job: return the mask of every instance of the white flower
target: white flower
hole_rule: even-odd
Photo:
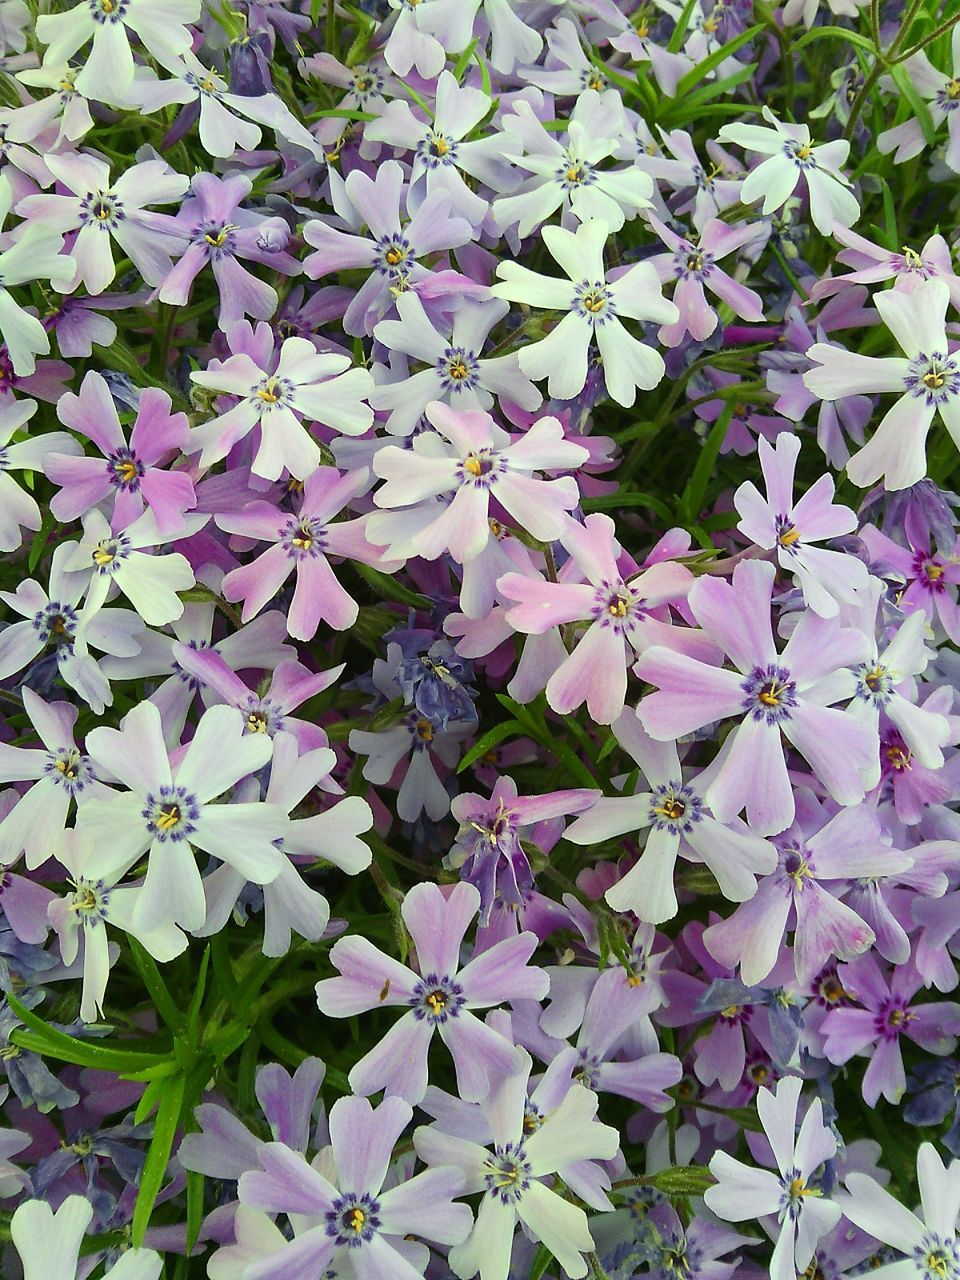
[[[111,240],[115,240],[134,263],[148,285],[159,285],[171,269],[171,258],[144,211],[145,205],[171,203],[184,194],[190,182],[186,176],[175,173],[164,161],[154,160],[136,164],[111,183],[109,166],[92,155],[48,155],[44,158],[51,173],[72,195],[41,194],[28,196],[19,202],[16,212],[57,233],[78,232],[71,250],[76,269],[73,281],[66,286],[68,292],[82,282],[91,294],[99,294],[113,281],[116,271]]]
[[[846,140],[837,140],[818,146],[812,145],[808,125],[780,122],[767,107],[763,107],[763,115],[773,128],[737,123],[724,126],[719,132],[719,138],[768,157],[750,171],[743,183],[740,198],[747,204],[763,199],[762,214],[769,214],[782,207],[803,178],[809,193],[811,218],[822,235],[830,235],[835,222],[845,228],[852,226],[860,214],[859,205],[840,169],[848,157],[850,145]]]
[[[595,342],[602,357],[607,390],[612,399],[627,408],[634,403],[637,388],[650,391],[664,377],[664,362],[659,353],[631,336],[618,317],[672,324],[680,318],[677,306],[663,297],[655,269],[649,262],[638,263],[612,281],[605,276],[602,254],[609,234],[605,223],[589,218],[574,233],[557,226],[546,226],[541,233],[547,248],[569,278],[545,277],[513,262],[502,263],[496,272],[503,282],[491,290],[496,296],[550,310],[565,310],[569,314],[542,340],[520,348],[519,367],[534,381],[547,378],[549,396],[568,400],[578,395],[586,384],[589,348]]]
[[[72,1195],[64,1200],[55,1213],[44,1200],[27,1200],[16,1209],[10,1224],[11,1237],[22,1262],[24,1280],[75,1280],[80,1247],[85,1233],[93,1218],[94,1208],[92,1200],[84,1196]],[[163,1258],[152,1249],[129,1249],[105,1274],[105,1280],[158,1280],[163,1264]]]
[[[365,402],[373,390],[372,376],[366,369],[352,368],[349,356],[318,354],[312,342],[304,338],[292,337],[283,342],[275,372],[269,373],[257,366],[248,354],[235,354],[214,369],[190,374],[199,385],[243,398],[227,412],[191,432],[191,446],[202,451],[200,463],[205,469],[225,457],[232,447],[259,424],[262,438],[251,468],[254,474],[270,480],[278,479],[284,467],[298,480],[305,480],[320,464],[320,448],[300,420],[302,416],[350,435],[363,434],[373,422],[373,412]]]
[[[24,310],[9,292],[9,288],[42,279],[50,280],[55,290],[63,293],[71,283],[77,266],[72,258],[62,255],[63,236],[56,230],[40,222],[16,228],[14,242],[0,254],[0,332],[7,346],[14,371],[19,377],[34,373],[37,354],[47,355],[50,350],[49,337],[37,317]],[[9,180],[0,174],[0,223],[4,222],[14,199]]]
[[[83,540],[76,544],[65,565],[69,573],[87,572],[89,576],[80,624],[88,623],[102,608],[113,584],[125,595],[145,622],[151,626],[163,626],[182,616],[184,606],[177,593],[195,586],[194,574],[188,560],[181,553],[151,554],[149,550],[169,540],[158,531],[151,508],[124,530],[114,533],[103,514],[94,508],[83,518]],[[182,536],[188,536],[203,526],[210,516],[185,516]]]
[[[36,33],[40,42],[48,46],[44,63],[65,64],[92,36],[93,44],[85,67],[77,78],[77,87],[83,95],[94,100],[118,104],[134,78],[135,66],[127,28],[133,31],[151,55],[167,68],[191,48],[192,36],[186,25],[199,21],[202,0],[81,0],[69,12],[39,16],[36,21]]]
[[[134,937],[152,957],[162,963],[170,961],[187,948],[187,938],[171,920],[164,921],[152,929],[138,929],[134,924],[135,905],[144,891],[142,886],[115,886],[121,872],[91,878],[86,875],[86,868],[94,855],[93,845],[74,830],[67,830],[54,856],[70,873],[70,892],[50,903],[47,909],[49,919],[59,938],[61,955],[65,965],[71,966],[79,955],[81,936],[83,941],[83,977],[80,1008],[80,1018],[88,1023],[100,1018],[109,975],[110,959],[106,926],[110,925]]]

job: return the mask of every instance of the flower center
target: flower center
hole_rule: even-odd
[[[56,785],[61,787],[71,796],[75,796],[81,792],[93,776],[88,759],[75,747],[63,747],[49,753],[44,769],[45,773]]]
[[[799,541],[801,536],[800,531],[787,516],[777,516],[776,525],[776,534],[778,546],[788,550],[794,548]]]
[[[44,609],[36,613],[32,621],[34,629],[38,632],[44,644],[52,642],[59,646],[71,646],[74,637],[77,619],[73,609],[59,602],[51,601]]]
[[[904,381],[906,389],[916,398],[924,400],[928,405],[941,403],[960,394],[960,369],[947,352],[935,351],[928,354],[922,352],[910,361]]]
[[[108,463],[108,470],[112,481],[116,488],[126,492],[133,492],[139,489],[140,481],[144,473],[144,466],[130,448],[124,447],[116,451],[111,457]]]
[[[325,1214],[325,1228],[327,1236],[335,1238],[337,1245],[349,1248],[357,1248],[372,1240],[380,1228],[380,1203],[367,1192],[361,1195],[346,1194],[339,1197]]]
[[[101,575],[114,575],[119,569],[129,554],[130,550],[129,540],[125,535],[121,534],[116,537],[100,540],[90,553],[95,566],[95,572]]]
[[[123,204],[113,193],[106,191],[88,192],[81,202],[81,217],[85,224],[97,226],[104,232],[114,228],[124,219]]]
[[[658,830],[668,830],[674,834],[689,831],[692,825],[701,820],[702,801],[693,791],[680,780],[658,785],[652,794],[649,815],[651,824]]]
[[[790,718],[791,711],[797,704],[795,683],[792,679],[788,670],[776,665],[764,667],[755,667],[741,686],[747,696],[743,706],[755,720],[763,720],[772,726]]]
[[[483,1164],[484,1183],[487,1191],[505,1204],[515,1204],[529,1187],[531,1178],[531,1167],[526,1158],[522,1141],[516,1144],[508,1143],[502,1147],[495,1147],[494,1151]]]
[[[462,988],[452,977],[433,974],[429,974],[417,983],[409,1001],[417,1020],[426,1020],[432,1025],[445,1024],[448,1019],[457,1017],[465,1002]]]
[[[158,843],[177,843],[189,837],[196,829],[195,824],[199,817],[200,807],[197,798],[181,787],[164,785],[155,792],[147,794],[141,815],[146,821],[147,829]]]
[[[475,388],[479,379],[479,363],[474,353],[462,347],[448,347],[441,356],[436,367],[444,389],[448,393],[460,393]]]

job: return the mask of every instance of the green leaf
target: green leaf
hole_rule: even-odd
[[[102,1046],[91,1041],[81,1040],[49,1026],[11,994],[7,998],[11,1008],[30,1031],[15,1030],[11,1037],[14,1042],[31,1051],[76,1065],[94,1067],[123,1074],[130,1070],[137,1070],[168,1063],[170,1059],[167,1055],[143,1052],[135,1048],[121,1050]]]
[[[676,1166],[661,1170],[649,1176],[648,1183],[670,1197],[685,1196],[699,1196],[717,1181],[706,1166]]]
[[[394,578],[356,560],[351,560],[350,564],[357,574],[383,598],[405,604],[419,609],[430,608],[430,601],[420,594],[412,591],[394,580]]]
[[[529,1274],[529,1280],[541,1280],[547,1269],[554,1259],[553,1255],[545,1245],[541,1245],[532,1263]]]
[[[712,53],[678,81],[674,98],[678,100],[683,98],[703,79],[726,60],[765,30],[763,24],[754,24]]]
[[[467,67],[473,55],[478,43],[478,38],[474,38],[461,54],[456,63],[453,69],[454,78],[460,83]]]
[[[814,28],[799,38],[791,41],[794,50],[798,51],[810,44],[826,38],[834,38],[842,40],[845,44],[855,46],[875,56],[876,51],[871,40],[850,29],[829,25]]]
[[[463,757],[457,768],[457,774],[462,773],[493,748],[511,736],[517,736],[525,732],[524,726],[515,719],[497,724],[472,745]]]
[[[203,1174],[187,1170],[186,1175],[187,1209],[186,1236],[186,1254],[190,1255],[199,1237],[203,1219],[205,1178]]]
[[[179,1075],[167,1083],[158,1104],[153,1136],[145,1160],[133,1216],[132,1233],[132,1243],[135,1248],[142,1247],[146,1231],[169,1163],[174,1137],[179,1126],[185,1088],[185,1076]]]
[[[928,147],[934,145],[937,129],[926,101],[922,98],[912,82],[911,74],[904,64],[895,64],[890,67],[890,73],[898,90],[909,104],[923,132]]]
[[[639,506],[648,508],[668,521],[673,517],[666,502],[647,493],[631,491],[620,491],[614,494],[603,495],[582,501],[582,507],[585,513],[608,510],[618,510],[625,507]]]
[[[132,957],[156,1009],[161,1018],[174,1033],[179,1031],[183,1023],[183,1016],[170,993],[154,959],[131,934],[128,939],[128,943]]]
[[[667,44],[667,51],[673,53],[678,53],[681,49],[697,0],[686,0],[681,13]]]
[[[711,475],[725,438],[736,406],[735,401],[731,399],[725,406],[712,428],[704,444],[692,474],[681,496],[679,510],[684,524],[689,526],[695,522],[702,509]]]

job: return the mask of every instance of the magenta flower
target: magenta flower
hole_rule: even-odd
[[[641,700],[637,713],[647,732],[666,742],[720,720],[737,717],[741,723],[727,736],[704,796],[719,821],[728,821],[745,808],[749,824],[757,834],[774,834],[787,828],[794,819],[795,803],[784,754],[783,737],[806,759],[817,778],[841,805],[857,804],[865,794],[864,778],[876,771],[878,743],[874,730],[864,722],[830,705],[843,695],[827,678],[867,657],[865,636],[812,613],[803,614],[781,654],[775,648],[769,608],[776,568],[768,562],[742,561],[735,567],[732,582],[701,576],[690,590],[689,605],[694,617],[730,658],[736,670],[712,666],[686,654],[658,646],[641,653],[635,668],[640,677],[660,687]]]
[[[507,1000],[544,998],[549,984],[545,972],[526,963],[539,943],[535,935],[527,932],[501,941],[460,968],[460,950],[466,933],[480,906],[480,894],[471,884],[459,883],[445,896],[437,885],[424,882],[415,886],[405,897],[401,914],[417,949],[418,973],[388,956],[360,935],[339,940],[329,955],[340,976],[316,983],[319,1010],[328,1017],[350,1017],[376,1008],[402,1006],[408,1010],[376,1047],[357,1062],[348,1074],[352,1090],[365,1096],[384,1089],[388,1096],[398,1096],[415,1103],[421,1101],[428,1082],[428,1050],[437,1031],[453,1057],[460,1097],[474,1102],[486,1096],[495,1082],[522,1069],[522,1054],[506,1038],[478,1019],[471,1010],[489,1008]]]
[[[832,502],[836,487],[831,475],[824,473],[800,499],[793,502],[794,474],[801,447],[800,437],[784,432],[777,436],[775,448],[761,437],[757,446],[766,489],[765,499],[750,480],[740,485],[733,498],[740,520],[737,528],[757,546],[775,552],[780,569],[796,574],[806,605],[822,617],[834,617],[841,602],[853,602],[869,581],[865,565],[854,556],[810,544],[850,533],[857,528],[857,516],[851,509]]]
[[[576,469],[589,458],[588,450],[565,438],[562,424],[554,417],[539,418],[519,439],[512,440],[487,413],[454,409],[437,400],[427,406],[426,415],[436,432],[417,434],[410,450],[388,445],[376,453],[372,469],[386,482],[373,497],[378,507],[406,510],[370,517],[369,532],[372,539],[389,543],[391,554],[436,559],[447,550],[459,564],[480,556],[495,535],[492,530],[491,500],[504,509],[524,531],[545,542],[561,537],[566,513],[576,508],[581,494],[572,476],[551,480],[535,477],[534,472]],[[453,495],[447,506],[436,503],[436,497]]]
[[[943,1056],[953,1051],[960,1028],[960,1005],[947,1002],[933,1002],[912,1006],[911,1001],[925,983],[912,961],[895,968],[887,982],[874,956],[867,954],[838,969],[844,992],[861,1007],[832,1008],[823,1024],[824,1054],[831,1063],[842,1065],[858,1054],[868,1052],[870,1060],[862,1079],[862,1095],[868,1106],[874,1107],[881,1095],[892,1103],[899,1103],[907,1085],[899,1037],[906,1036],[928,1053]]]
[[[779,1230],[770,1267],[770,1280],[794,1280],[809,1264],[819,1239],[836,1226],[842,1212],[839,1204],[824,1197],[816,1176],[820,1167],[837,1153],[837,1137],[824,1125],[821,1099],[816,1098],[807,1109],[800,1131],[796,1133],[796,1117],[803,1081],[795,1076],[780,1081],[775,1092],[764,1088],[757,1092],[757,1108],[776,1161],[777,1171],[751,1168],[721,1150],[712,1157],[709,1168],[718,1182],[703,1195],[708,1208],[724,1220],[736,1222],[774,1214]]]
[[[341,632],[353,626],[358,614],[358,605],[339,582],[327,557],[331,555],[379,565],[382,552],[366,538],[367,516],[345,521],[333,519],[366,486],[368,474],[364,469],[347,476],[330,467],[320,467],[305,480],[301,504],[296,514],[289,514],[264,501],[249,503],[242,511],[217,514],[217,525],[225,531],[274,544],[253,561],[226,574],[221,588],[227,601],[243,601],[242,621],[248,622],[274,598],[292,571],[296,573],[296,584],[287,617],[288,634],[297,639],[312,640],[321,621]]]
[[[588,622],[587,629],[569,656],[551,676],[546,686],[547,699],[554,710],[564,715],[586,702],[590,714],[598,723],[611,724],[623,709],[627,686],[627,667],[632,650],[640,653],[653,644],[666,643],[673,630],[668,623],[668,605],[683,602],[694,579],[687,568],[668,560],[652,565],[637,576],[622,576],[618,563],[620,551],[614,537],[614,522],[603,514],[588,515],[583,526],[569,520],[559,540],[571,556],[569,573],[566,568],[561,582],[548,582],[509,572],[498,581],[498,591],[517,604],[508,611],[507,620],[515,630],[537,636],[556,626],[573,622]],[[575,572],[588,581],[573,581]]]
[[[63,522],[74,520],[113,496],[111,527],[115,534],[125,529],[150,506],[160,535],[171,536],[181,531],[184,513],[196,506],[194,487],[188,473],[163,468],[186,448],[189,435],[187,418],[184,413],[170,414],[171,398],[159,388],[147,387],[140,392],[140,407],[127,443],[109,387],[101,375],[91,369],[84,378],[78,395],[66,393],[57,404],[57,416],[63,424],[94,442],[104,458],[69,456],[54,450],[45,458],[44,473],[61,488],[51,501],[51,512]]]

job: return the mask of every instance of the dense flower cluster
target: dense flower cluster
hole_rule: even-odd
[[[0,1274],[13,1280],[631,1280],[840,1280],[876,1270],[889,1280],[960,1280],[960,534],[960,236],[960,10],[954,0],[382,0],[0,0]]]

